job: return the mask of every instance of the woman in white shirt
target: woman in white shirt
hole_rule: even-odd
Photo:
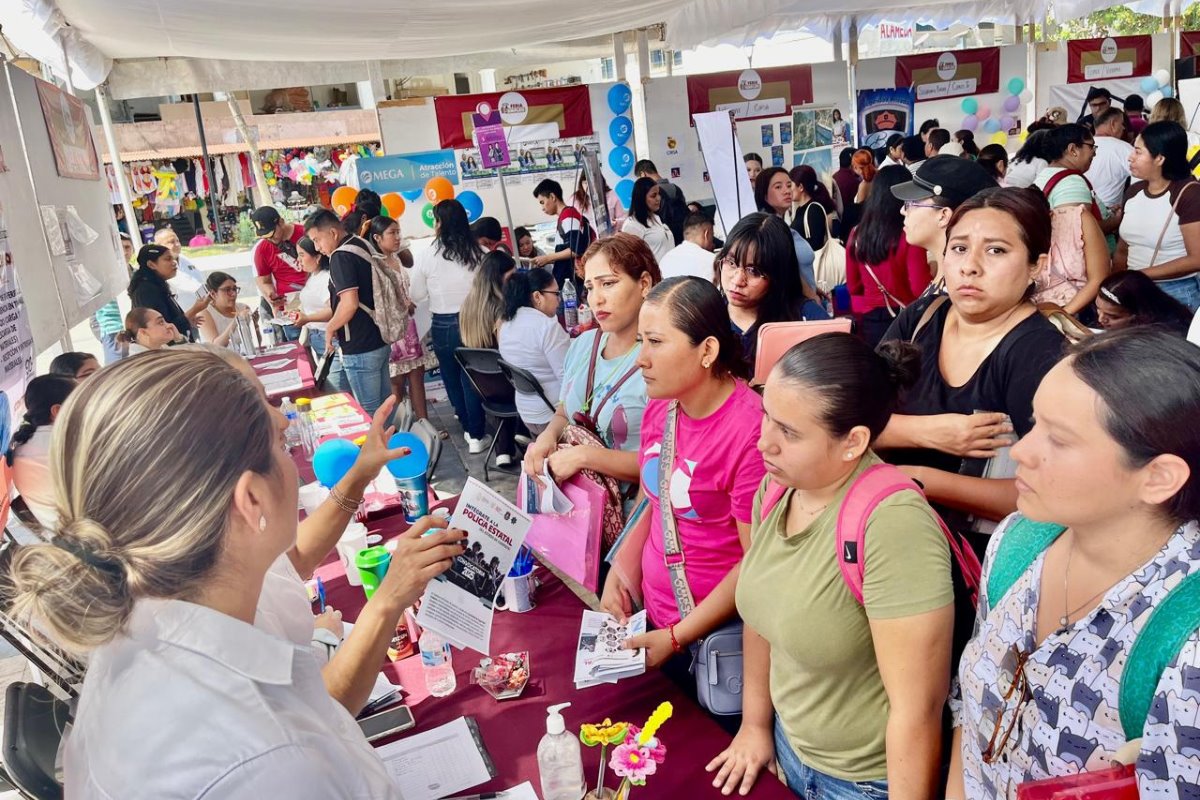
[[[560,292],[553,274],[545,269],[536,268],[525,272],[519,272],[510,277],[505,287],[505,308],[499,328],[498,341],[501,356],[507,362],[530,372],[537,378],[552,406],[548,408],[540,397],[522,392],[516,392],[516,406],[523,422],[534,436],[539,435],[553,418],[560,398],[565,359],[571,339],[558,322],[556,316]]]
[[[671,229],[657,216],[662,204],[661,189],[651,177],[638,178],[634,185],[629,215],[620,232],[631,234],[644,240],[654,254],[656,261],[661,262],[662,258],[674,248],[675,242]]]
[[[200,319],[198,324],[201,342],[215,344],[222,347],[233,346],[237,333],[237,318],[241,316],[252,317],[257,324],[258,313],[245,304],[238,302],[239,288],[235,278],[230,274],[215,270],[207,276],[203,286],[212,298],[206,312]],[[253,350],[256,342],[249,342],[246,351]]]
[[[57,520],[54,486],[50,476],[49,460],[52,426],[63,404],[77,384],[73,378],[52,374],[33,378],[29,383],[24,394],[25,412],[20,426],[13,434],[6,457],[13,476],[13,481],[18,493],[43,529],[52,531]]]
[[[214,353],[187,350],[169,355],[153,353],[121,362],[78,387],[58,417],[50,462],[62,512],[51,543],[23,546],[11,565],[14,613],[29,617],[62,644],[91,654],[73,726],[63,749],[65,794],[86,800],[133,796],[255,798],[271,795],[400,798],[399,791],[349,713],[329,695],[310,647],[278,638],[254,626],[255,611],[268,569],[297,542],[297,471],[284,446],[285,418],[263,402],[260,390]],[[418,527],[401,536],[404,558],[397,558],[384,579],[398,604],[411,604],[462,549],[460,532],[442,531],[424,538]],[[205,442],[205,458],[195,458],[196,442]],[[196,386],[221,386],[221,392],[196,391]]]
[[[292,315],[294,325],[306,333],[308,346],[314,362],[319,364],[326,351],[327,323],[332,317],[330,285],[329,258],[318,251],[312,239],[306,236],[298,240],[296,247],[298,264],[308,277],[304,286],[299,292],[300,312]],[[327,380],[329,386],[336,392],[351,392],[350,386],[343,369],[340,350],[336,344]]]
[[[428,303],[432,316],[431,337],[449,399],[464,430],[470,453],[477,454],[487,451],[486,422],[481,400],[454,356],[454,350],[463,346],[459,322],[459,313],[473,283],[474,275],[485,254],[470,227],[465,210],[457,200],[445,200],[434,206],[435,242],[419,256],[413,269],[411,288],[412,300],[418,305]]]
[[[125,318],[125,331],[118,335],[119,340],[128,344],[129,355],[133,355],[162,349],[173,343],[185,341],[174,324],[169,323],[159,311],[145,307],[133,307]]]

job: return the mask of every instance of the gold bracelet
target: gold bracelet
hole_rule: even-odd
[[[362,497],[357,500],[352,500],[348,498],[335,487],[330,489],[330,498],[344,511],[349,514],[355,514],[362,502]]]

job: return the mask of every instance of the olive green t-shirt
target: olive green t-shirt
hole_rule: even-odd
[[[885,738],[889,704],[876,662],[868,618],[889,619],[917,615],[945,607],[954,601],[949,548],[928,504],[916,492],[900,492],[884,500],[869,517],[866,531],[863,593],[865,608],[859,605],[844,582],[837,559],[836,524],[839,509],[853,478],[880,459],[870,452],[833,502],[804,530],[787,537],[784,525],[793,491],[787,490],[764,520],[760,512],[766,481],[760,488],[755,503],[752,545],[742,562],[736,593],[737,608],[743,620],[768,641],[771,647],[770,696],[788,740],[803,763],[833,777],[856,782],[882,780],[887,778]]]

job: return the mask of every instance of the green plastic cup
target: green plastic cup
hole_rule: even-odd
[[[362,582],[362,586],[367,599],[370,599],[379,586],[387,572],[391,558],[391,554],[384,546],[372,546],[358,552],[355,558],[355,564]]]

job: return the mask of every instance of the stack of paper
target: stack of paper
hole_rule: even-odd
[[[625,639],[646,633],[646,614],[644,610],[632,615],[623,626],[611,614],[584,610],[577,650],[574,678],[577,690],[604,683],[614,683],[623,678],[640,675],[645,672],[645,649],[627,650],[622,647]]]
[[[484,748],[475,720],[461,717],[451,722],[424,732],[409,735],[398,741],[377,748],[377,752],[405,800],[435,800],[456,794],[493,778],[496,774],[494,764]]]
[[[287,391],[299,390],[303,388],[303,381],[297,368],[261,376],[260,379],[268,396],[280,394]]]

